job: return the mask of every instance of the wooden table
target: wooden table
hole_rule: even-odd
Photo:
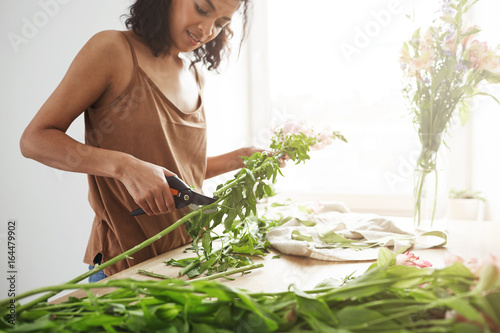
[[[273,255],[280,254],[273,249],[271,253],[262,258],[256,257],[253,261],[264,263],[264,267],[252,270],[250,274],[243,274],[239,273],[232,276],[236,279],[232,281],[221,278],[220,281],[241,288],[257,292],[274,292],[285,291],[291,283],[303,290],[313,288],[320,282],[329,278],[343,278],[354,272],[356,276],[361,274],[374,262],[332,262],[288,255],[283,255],[278,259],[273,259]],[[476,258],[480,259],[492,254],[500,258],[500,223],[496,222],[476,221],[462,221],[454,220],[449,222],[447,233],[448,237],[448,243],[444,248],[422,249],[416,249],[410,250],[424,260],[430,261],[437,268],[445,267],[447,254],[457,255],[465,259]],[[111,279],[130,278],[141,280],[156,279],[138,273],[139,269],[149,271],[171,277],[178,277],[179,268],[166,265],[164,261],[173,258],[178,259],[195,256],[191,251],[184,253],[186,245],[160,255],[107,278],[107,280]],[[401,226],[412,226],[412,220],[408,218],[392,218],[394,222]],[[77,291],[59,298],[54,303],[65,301],[68,296],[82,297],[87,295],[81,291]],[[109,292],[111,289],[93,290],[97,295]]]

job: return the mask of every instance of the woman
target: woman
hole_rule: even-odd
[[[256,150],[250,147],[213,157],[206,157],[206,133],[202,94],[203,80],[193,63],[201,62],[211,70],[217,70],[231,34],[229,25],[234,14],[242,5],[245,24],[247,20],[248,0],[137,0],[130,8],[130,15],[126,22],[129,31],[104,31],[93,36],[75,58],[62,81],[38,112],[23,134],[20,144],[23,155],[55,168],[88,174],[90,203],[96,214],[84,259],[90,268],[127,250],[163,230],[186,213],[186,209],[176,210],[165,176],[176,175],[200,192],[203,180],[244,166],[240,156],[249,156]],[[90,281],[96,281],[190,241],[185,229],[180,227],[170,234],[135,254],[134,258],[124,260],[91,277]],[[69,126],[83,111],[85,115],[85,144],[75,141],[65,133]],[[133,217],[128,214],[140,206],[148,215]],[[185,53],[194,55],[193,62],[186,60]]]

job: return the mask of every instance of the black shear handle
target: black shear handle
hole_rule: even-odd
[[[177,209],[186,207],[189,203],[185,198],[185,194],[189,200],[191,197],[191,190],[188,185],[176,176],[167,176],[166,178],[168,185],[169,183],[170,190],[174,198],[174,202]],[[137,216],[145,214],[144,210],[141,208],[139,208],[130,213],[130,216]]]

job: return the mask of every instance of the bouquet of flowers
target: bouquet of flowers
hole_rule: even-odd
[[[439,19],[435,20],[434,25],[426,29],[417,29],[410,40],[403,44],[400,61],[406,82],[403,92],[408,101],[421,144],[421,152],[417,162],[417,170],[421,170],[417,176],[415,190],[415,224],[420,225],[420,206],[425,177],[432,172],[436,172],[436,163],[437,153],[443,140],[443,135],[452,122],[452,118],[457,112],[462,126],[467,123],[470,113],[469,100],[476,95],[488,95],[500,104],[497,98],[480,89],[479,83],[500,83],[500,61],[499,48],[492,48],[485,42],[477,41],[476,36],[480,31],[478,27],[464,21],[464,16],[478,0],[443,0]],[[435,200],[431,220],[434,220]]]

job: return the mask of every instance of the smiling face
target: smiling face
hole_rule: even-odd
[[[173,0],[169,12],[170,18],[169,23],[171,42],[172,42],[170,51],[173,55],[182,52],[190,52],[212,40],[221,32],[224,27],[230,23],[233,15],[237,10],[241,0]]]

